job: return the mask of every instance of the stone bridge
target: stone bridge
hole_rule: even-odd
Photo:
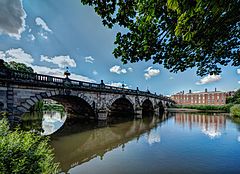
[[[33,106],[39,101],[46,99],[52,99],[62,104],[69,113],[76,113],[80,116],[98,120],[107,120],[113,114],[121,113],[123,115],[132,115],[139,118],[150,113],[157,114],[157,115],[165,109],[169,105],[175,103],[171,99],[162,95],[158,95],[143,91],[109,86],[104,84],[102,80],[101,84],[72,80],[67,77],[63,78],[33,73],[26,73],[7,69],[1,62],[0,65],[0,111],[8,111],[10,120],[16,122],[20,121],[23,114],[30,111]]]

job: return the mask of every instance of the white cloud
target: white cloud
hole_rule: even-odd
[[[26,30],[25,29],[26,26],[25,23],[26,14],[23,8],[22,0],[1,0],[0,3],[0,17],[1,15],[0,22],[0,33],[9,35],[10,37],[14,37],[18,40],[21,39],[21,33]]]
[[[222,76],[221,78],[221,75],[210,75],[206,76],[201,79],[197,82],[196,81],[196,85],[202,85],[214,82],[221,80]]]
[[[129,72],[133,72],[133,68],[129,67],[128,70]]]
[[[174,80],[174,76],[173,78],[172,76],[168,79],[173,80]]]
[[[130,87],[128,85],[120,82],[113,82],[105,85],[116,87],[121,87],[121,89],[123,84],[124,84],[124,88],[128,89]]]
[[[93,75],[98,75],[98,72],[95,70],[93,70],[92,74],[93,72]]]
[[[51,30],[43,19],[39,17],[38,17],[35,19],[36,25],[40,26],[43,30],[44,30],[48,32],[52,32],[52,30]]]
[[[40,74],[51,75],[51,76],[62,77],[60,78],[64,77],[64,69],[54,68],[56,69],[46,67],[44,66],[33,65],[32,67],[34,70],[36,72]],[[96,81],[85,76],[80,75],[72,73],[71,72],[70,79],[72,79],[82,81],[88,82],[92,82],[92,83],[96,82]]]
[[[36,39],[34,35],[32,34],[28,35],[28,36],[32,42],[33,41]]]
[[[237,69],[237,74],[240,74],[240,69]]]
[[[147,72],[144,74],[145,79],[147,80],[153,77],[154,76],[156,76],[160,74],[160,70],[158,69],[153,69],[152,67],[148,67],[145,71]]]
[[[61,56],[49,57],[41,55],[41,61],[44,61],[58,65],[58,67],[62,68],[69,67],[67,66],[72,67],[76,67],[76,63],[74,59],[73,59],[68,56]]]
[[[63,68],[66,66],[76,67],[76,65],[75,61],[68,56],[56,56],[52,58],[50,58],[46,56],[41,56],[41,60],[42,59],[45,61],[53,63],[52,60],[57,62],[53,62],[58,65],[60,68],[55,68],[50,68],[45,66],[33,65],[34,59],[31,55],[27,53],[21,48],[16,48],[18,49],[12,49],[5,51],[0,51],[0,59],[2,59],[7,62],[12,61],[18,62],[19,63],[23,63],[33,68],[34,70],[34,72],[41,74],[50,75],[60,77],[64,77],[64,72],[66,70],[62,69],[61,68]],[[72,73],[71,74],[70,78],[76,80],[78,80],[88,82],[92,82],[92,83],[96,82],[96,81],[85,76],[80,75]]]
[[[110,68],[110,72],[118,74],[123,74],[127,73],[127,70],[123,68],[119,67],[121,66],[116,65]]]
[[[2,51],[0,51],[0,58],[7,62],[14,61],[19,63],[23,63],[27,65],[28,65],[32,64],[34,60],[30,54],[23,52],[25,51],[21,48],[16,48],[18,49],[11,48],[13,49],[10,49],[4,52]]]
[[[85,62],[89,63],[93,63],[94,59],[95,60],[92,56],[88,56],[84,58],[85,60]]]
[[[38,35],[44,39],[46,39],[47,41],[48,37],[47,34],[44,32],[38,32]]]

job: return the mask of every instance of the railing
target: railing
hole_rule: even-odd
[[[130,94],[146,96],[150,97],[157,98],[167,101],[174,102],[170,98],[162,95],[159,95],[153,94],[148,91],[142,91],[124,88],[109,86],[102,83],[99,84],[69,79],[70,78],[63,78],[52,76],[34,73],[30,73],[12,70],[0,67],[0,78],[3,80],[10,80],[12,81],[25,83],[32,84],[36,84],[54,85],[71,88],[76,88],[101,91],[107,92],[118,93]]]

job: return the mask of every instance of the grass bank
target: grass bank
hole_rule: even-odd
[[[176,105],[172,107],[174,108],[189,109],[194,109],[204,111],[219,111],[230,112],[230,108],[234,105],[230,104],[226,104],[226,105],[219,106],[209,105]]]

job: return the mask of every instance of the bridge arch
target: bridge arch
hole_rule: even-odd
[[[133,117],[134,115],[134,105],[131,100],[127,97],[121,96],[123,97],[120,97],[116,99],[109,103],[110,104],[109,109],[109,117],[128,117],[126,118]]]
[[[55,91],[47,91],[49,92],[44,92],[35,94],[35,96],[31,96],[28,100],[27,98],[24,102],[21,102],[20,106],[17,107],[18,110],[20,114],[20,116],[27,112],[29,112],[32,107],[38,102],[44,99],[51,99],[56,101],[64,106],[65,110],[67,110],[69,113],[73,113],[80,114],[79,117],[95,117],[95,113],[94,111],[95,107],[94,102],[90,102],[92,101],[86,97],[87,96],[76,94],[62,93]]]
[[[142,116],[153,116],[154,112],[154,107],[153,102],[149,99],[145,99],[142,104]]]
[[[133,101],[129,96],[125,95],[119,95],[115,96],[109,100],[107,105],[109,106],[107,107],[111,107],[114,102],[119,99],[125,98],[126,99],[134,106],[134,102]]]

